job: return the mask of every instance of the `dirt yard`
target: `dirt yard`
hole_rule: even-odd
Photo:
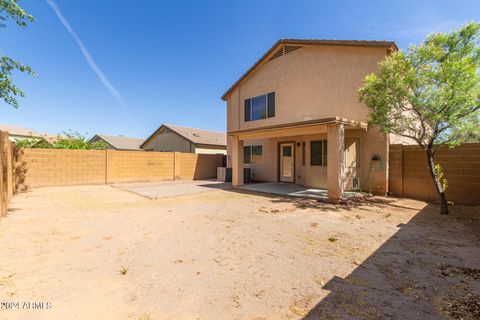
[[[339,319],[479,319],[480,312],[480,208],[453,206],[451,215],[440,216],[436,207],[419,201],[377,198],[368,203],[352,206],[334,206],[311,201],[219,190],[153,200],[110,186],[40,188],[14,196],[8,216],[0,220],[0,319]]]

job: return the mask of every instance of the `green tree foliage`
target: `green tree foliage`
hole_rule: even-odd
[[[18,97],[25,97],[25,93],[12,83],[12,78],[13,72],[16,70],[32,75],[36,75],[34,71],[29,67],[12,59],[7,56],[0,56],[0,98],[6,103],[18,109],[19,104],[17,98]],[[34,20],[33,16],[25,12],[18,4],[19,0],[0,0],[0,27],[6,27],[5,23],[8,19],[12,19],[16,24],[22,28],[26,28],[29,22],[33,22]]]
[[[441,204],[441,213],[448,213],[448,205],[445,195],[443,177],[438,176],[440,171],[435,169],[434,157],[439,146],[446,145],[453,147],[463,142],[475,140],[480,134],[480,50],[479,46],[480,24],[473,22],[454,32],[431,34],[420,46],[411,46],[407,52],[397,51],[385,58],[380,64],[379,73],[368,75],[359,91],[359,99],[369,107],[370,115],[369,124],[387,133],[392,133],[412,139],[425,150],[430,173],[434,182]]]
[[[30,138],[26,139],[19,139],[15,142],[15,146],[18,148],[51,148],[51,144],[46,141],[42,139],[34,138]]]
[[[50,142],[44,139],[35,138],[23,139],[16,141],[16,147],[21,148],[35,148],[66,149],[89,150],[103,150],[107,149],[108,145],[103,141],[99,141],[89,142],[84,136],[79,133],[75,131],[69,131],[67,132],[63,132],[63,134],[58,136],[58,138],[56,141]]]
[[[102,141],[89,142],[85,137],[77,132],[70,131],[68,132],[64,132],[63,135],[59,136],[59,139],[52,144],[52,148],[61,149],[76,149],[89,150],[93,149],[98,150],[103,150],[107,148],[107,144]]]

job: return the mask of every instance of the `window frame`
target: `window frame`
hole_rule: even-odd
[[[326,167],[327,165],[327,159],[328,141],[325,139],[321,140],[314,140],[310,141],[310,166],[315,166]],[[319,149],[321,152],[319,160],[320,160],[320,163],[315,162],[314,164],[313,157],[314,155],[312,145],[315,143],[320,143],[320,145]]]
[[[263,158],[263,145],[252,145],[250,146],[244,146],[244,154],[243,158],[244,164],[254,164],[253,161],[253,156],[259,156]],[[244,161],[246,160],[246,153],[248,153],[249,157],[248,158],[248,162]],[[255,151],[258,153],[259,150],[259,154],[258,154],[254,153],[254,149],[258,149]],[[248,152],[245,152],[245,150],[249,150]]]
[[[275,99],[276,101],[276,96],[275,91],[249,98],[244,100],[244,122],[257,121],[275,117],[276,110],[276,106]],[[265,117],[262,117],[258,119],[253,119],[253,99],[262,98],[263,96],[265,99],[265,109],[264,113]]]
[[[306,164],[306,142],[304,141],[302,141],[302,146],[301,144],[302,150],[301,149],[302,158],[302,166],[303,168]]]

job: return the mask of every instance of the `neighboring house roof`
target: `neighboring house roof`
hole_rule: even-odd
[[[16,135],[16,137],[27,138],[39,138],[44,139],[48,142],[53,142],[57,140],[59,136],[44,133],[36,132],[29,128],[15,127],[17,126],[9,125],[0,125],[0,131],[5,131],[9,133],[9,134],[13,139]]]
[[[276,49],[284,45],[324,45],[347,46],[377,47],[383,47],[390,49],[394,51],[399,50],[394,41],[384,41],[362,40],[338,40],[316,39],[280,39],[249,69],[245,73],[223,94],[222,99],[226,100],[228,96],[234,88],[247,78],[248,78],[253,71],[258,67],[268,58],[276,54]]]
[[[0,131],[5,131],[9,133],[10,135],[25,136],[25,137],[32,136],[40,136],[39,133],[34,132],[32,129],[19,127],[14,126],[10,125],[0,125]]]
[[[212,131],[194,128],[185,127],[171,124],[162,124],[159,128],[142,143],[140,147],[143,148],[144,145],[163,129],[167,128],[194,144],[203,145],[226,146],[227,142],[227,138],[226,133],[222,132]]]
[[[136,138],[121,136],[113,136],[102,134],[97,134],[88,141],[96,141],[94,140],[100,139],[104,141],[114,148],[116,149],[123,150],[140,150],[140,145],[141,145],[143,141],[144,140],[140,138]]]

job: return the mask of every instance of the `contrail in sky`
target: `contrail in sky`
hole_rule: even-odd
[[[84,56],[87,62],[98,77],[100,81],[121,106],[125,113],[133,123],[136,126],[141,129],[141,127],[133,120],[126,107],[126,105],[120,93],[113,85],[107,77],[96,63],[86,47],[85,46],[82,41],[68,22],[64,16],[54,0],[46,0],[47,4],[52,8],[63,25],[76,42]]]

